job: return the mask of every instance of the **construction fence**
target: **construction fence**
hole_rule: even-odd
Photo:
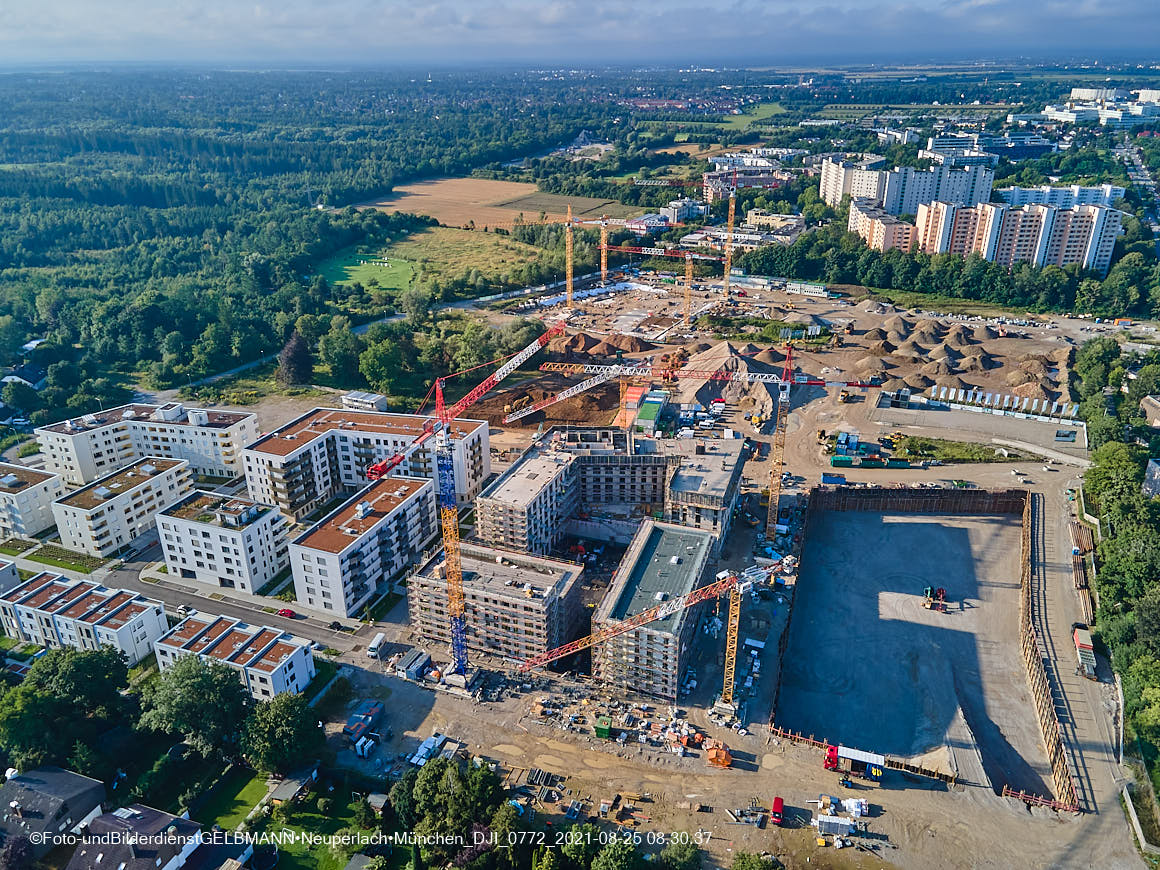
[[[1049,806],[1057,810],[1079,811],[1077,793],[1061,739],[1061,729],[1033,622],[1032,567],[1032,500],[1027,490],[935,489],[823,487],[811,488],[802,536],[803,541],[811,516],[818,511],[864,511],[868,512],[964,515],[1016,514],[1022,517],[1020,621],[1021,647],[1046,752],[1052,768],[1055,799],[1046,798],[1003,787],[1003,793],[1031,804]],[[788,732],[775,724],[780,693],[780,674],[788,641],[793,609],[792,605],[778,647],[778,681],[769,723],[772,735],[817,746],[821,741]],[[953,783],[955,778],[889,758],[887,767]],[[1081,547],[1089,542],[1081,537]]]

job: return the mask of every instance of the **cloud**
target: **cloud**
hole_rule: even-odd
[[[107,60],[319,63],[356,62],[443,65],[474,62],[657,63],[674,66],[690,63],[740,64],[812,58],[832,62],[875,57],[902,60],[940,56],[1063,55],[1151,54],[1155,34],[1160,31],[1160,5],[1153,0],[1119,0],[1115,5],[1091,0],[824,0],[816,5],[796,0],[667,0],[661,5],[633,4],[618,0],[262,0],[113,0],[97,5],[88,0],[10,0],[0,5],[0,56],[14,62]]]

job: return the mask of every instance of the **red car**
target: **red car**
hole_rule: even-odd
[[[295,611],[287,608],[284,608],[277,611],[278,616],[291,619],[296,618],[297,615]]]

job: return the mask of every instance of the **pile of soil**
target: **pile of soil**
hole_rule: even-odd
[[[973,328],[973,337],[978,341],[986,341],[998,338],[1000,333],[994,328],[987,325],[978,325]]]
[[[960,324],[951,329],[944,340],[946,344],[956,347],[966,347],[972,344],[972,338],[968,330]]]
[[[860,360],[855,364],[855,368],[860,372],[865,374],[880,373],[885,371],[892,367],[879,358],[872,356],[868,356]]]
[[[960,378],[952,375],[936,378],[936,385],[940,387],[945,387],[949,389],[964,389],[970,386]]]
[[[889,319],[884,323],[884,327],[891,332],[900,334],[904,336],[909,336],[913,329],[913,324],[902,316],[896,316]]]
[[[961,371],[973,371],[973,372],[990,370],[998,365],[989,354],[976,348],[977,353],[972,353],[964,358],[960,364]]]
[[[934,380],[922,374],[915,373],[909,375],[904,378],[906,385],[915,390],[920,390],[925,389],[934,384]]]
[[[908,386],[905,381],[899,378],[890,378],[881,385],[881,388],[886,391],[896,391],[907,387]]]
[[[880,316],[884,316],[898,311],[893,305],[876,301],[872,299],[866,299],[859,303],[855,306],[858,310]]]
[[[940,376],[953,374],[955,370],[953,364],[946,359],[937,359],[928,363],[921,368],[921,373],[932,376]]]
[[[1036,380],[1034,376],[1025,371],[1017,369],[1012,369],[1005,377],[1005,382],[1008,386],[1017,387]]]
[[[939,344],[932,348],[929,352],[928,356],[932,359],[946,359],[952,361],[960,359],[962,355],[958,350],[945,344]]]
[[[769,348],[754,355],[753,359],[758,362],[768,365],[775,365],[784,361],[784,354],[779,353],[772,348]]]
[[[896,346],[888,341],[877,341],[868,348],[869,353],[877,355],[889,355],[895,352]]]
[[[887,332],[881,328],[877,327],[871,329],[864,334],[864,338],[869,341],[881,341],[887,339]]]
[[[924,319],[917,324],[914,330],[914,336],[915,340],[924,341],[930,343],[936,343],[945,332],[945,327],[938,321],[931,319]]]

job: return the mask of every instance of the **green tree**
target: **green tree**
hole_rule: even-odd
[[[302,314],[295,322],[295,332],[301,336],[309,348],[315,347],[324,332],[326,325],[318,316],[311,314]]]
[[[414,789],[418,774],[418,770],[409,766],[402,776],[392,787],[389,794],[389,803],[395,816],[401,827],[408,830],[412,830],[419,819],[419,809],[414,796]]]
[[[145,710],[140,719],[141,727],[178,735],[205,756],[227,751],[237,746],[252,702],[233,668],[217,662],[207,663],[197,656],[189,655],[180,658],[147,687],[143,699]]]
[[[1093,464],[1084,475],[1085,490],[1095,496],[1101,504],[1107,501],[1127,501],[1139,494],[1144,477],[1147,456],[1143,448],[1137,445],[1130,445],[1120,442],[1110,442],[1095,450],[1092,455]]]
[[[426,324],[430,316],[432,301],[432,295],[430,291],[417,287],[413,287],[404,291],[399,297],[399,306],[406,316],[408,323],[416,327]]]
[[[354,819],[357,825],[362,828],[367,829],[375,827],[379,821],[378,816],[367,800],[365,796],[353,802],[353,809]]]
[[[634,845],[626,840],[616,839],[605,844],[591,864],[591,870],[638,870],[641,863],[640,855]]]
[[[336,382],[346,385],[354,385],[360,383],[359,358],[364,348],[362,340],[350,330],[350,321],[344,317],[336,317],[332,319],[329,331],[321,337],[319,345],[320,358],[329,367],[333,378]]]
[[[279,354],[279,365],[276,378],[281,385],[298,385],[311,383],[313,372],[313,356],[307,343],[299,333],[294,332]]]
[[[81,740],[77,740],[74,744],[72,753],[67,760],[67,769],[98,779],[103,779],[105,763],[101,756],[93,749]]]
[[[30,688],[51,695],[83,712],[84,715],[101,719],[112,719],[121,714],[125,701],[121,693],[128,685],[128,669],[124,654],[109,645],[95,650],[80,650],[70,647],[52,649],[36,660],[30,669],[25,682]]]
[[[375,390],[388,395],[392,393],[400,382],[403,375],[403,356],[398,342],[391,339],[384,339],[368,346],[359,356],[359,370],[367,381]]]
[[[571,835],[566,838],[561,850],[571,870],[588,870],[599,851],[600,843],[600,829],[592,823],[575,824],[571,829]]]
[[[779,862],[770,858],[766,858],[756,854],[744,851],[735,852],[734,858],[731,864],[731,870],[773,870],[782,866]]]
[[[260,769],[269,772],[285,772],[317,756],[324,746],[325,737],[318,723],[318,718],[303,695],[287,692],[257,704],[251,710],[245,726],[242,748],[248,759]]]
[[[51,695],[43,693],[27,684],[22,684],[7,691],[0,699],[0,747],[4,748],[12,764],[24,770],[61,761],[63,746],[59,736],[76,727],[70,720],[76,711],[72,706]]]
[[[659,854],[658,859],[661,866],[665,870],[701,870],[703,856],[701,850],[690,841],[683,842],[675,840],[667,845]]]
[[[30,413],[41,407],[41,399],[37,391],[25,384],[13,381],[5,384],[0,392],[0,397],[6,405]]]

